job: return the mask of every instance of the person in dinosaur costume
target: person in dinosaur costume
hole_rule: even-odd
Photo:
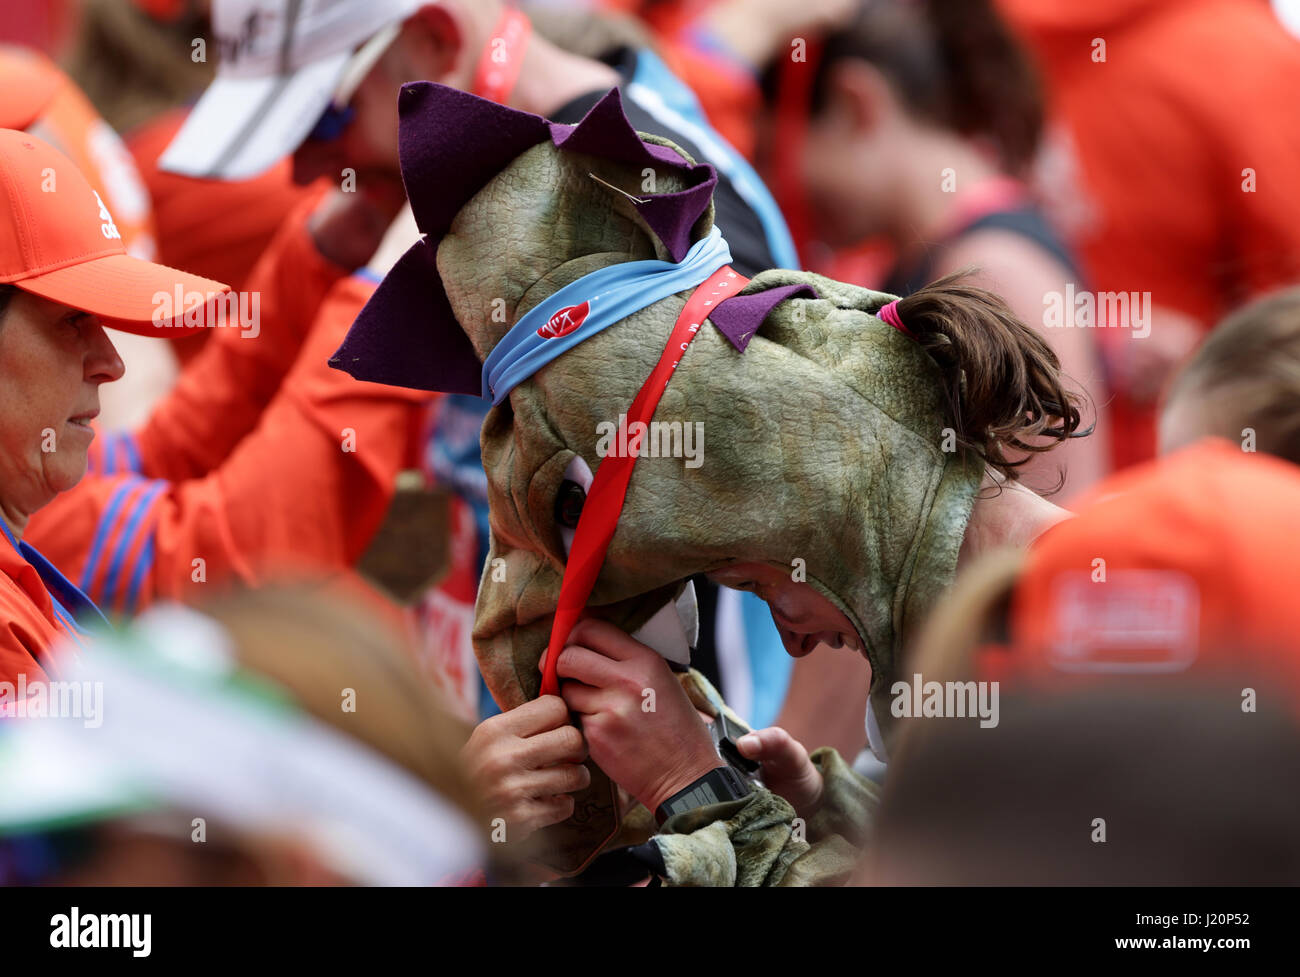
[[[993,295],[948,280],[901,300],[811,274],[773,269],[746,282],[730,270],[726,240],[713,222],[714,172],[663,139],[633,130],[614,89],[576,126],[560,125],[433,83],[405,85],[399,98],[402,175],[423,237],[393,266],[330,363],[362,380],[486,396],[494,402],[481,435],[490,488],[492,547],[476,604],[475,647],[486,682],[504,710],[557,691],[567,638],[581,612],[639,637],[680,603],[688,576],[754,566],[777,572],[840,621],[839,642],[857,648],[871,665],[873,712],[887,719],[890,681],[907,640],[953,578],[960,554],[990,540],[1026,542],[1061,513],[1014,482],[1017,452],[1035,435],[1071,436],[1079,422],[1051,351]],[[738,799],[672,814],[651,841],[659,874],[670,884],[800,885],[848,878],[876,793],[830,749],[812,754],[822,782],[818,809],[800,826],[790,802],[760,785]],[[598,743],[590,715],[583,717],[592,773],[569,821],[543,831],[542,860],[560,872],[575,873],[615,840],[626,843],[614,781],[656,814],[665,793],[603,774],[602,766],[625,771],[638,749],[610,750]],[[688,718],[645,723],[644,733],[696,757],[709,732],[695,712],[676,712],[674,694],[735,724],[715,693],[689,671],[672,691],[656,683],[659,713]],[[637,418],[708,433],[699,466],[628,444]],[[788,651],[798,656],[829,636],[784,620],[770,599]],[[994,477],[1004,489],[986,503],[976,497]],[[670,666],[652,655],[658,683]]]

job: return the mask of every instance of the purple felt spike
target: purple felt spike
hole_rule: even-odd
[[[640,171],[647,168],[653,170],[666,166],[675,171],[690,184],[685,190],[662,194],[633,192],[642,202],[634,205],[645,222],[665,246],[674,261],[682,261],[692,244],[691,231],[707,209],[717,184],[717,174],[709,164],[691,164],[670,148],[642,141],[623,110],[620,90],[613,88],[593,107],[575,127],[551,123],[552,138],[556,146],[566,151],[579,152],[628,164]]]
[[[415,82],[404,85],[399,96],[400,131],[399,142],[402,175],[417,224],[435,248],[458,212],[484,186],[524,151],[549,138],[549,124],[541,117],[510,108],[446,86],[428,82]]]
[[[712,199],[717,180],[715,173],[706,182],[676,193],[650,195],[634,206],[644,221],[665,246],[674,262],[682,261],[694,242],[692,232],[701,215],[706,211]]]
[[[700,164],[689,164],[679,155],[667,147],[648,144],[642,141],[623,110],[621,93],[618,88],[613,88],[594,105],[576,126],[550,123],[552,138],[556,146],[567,151],[583,153],[637,166],[669,165],[685,171],[699,168]]]
[[[399,259],[364,306],[329,364],[360,380],[424,390],[480,395],[481,391],[481,364],[469,339],[455,319],[436,267],[434,250],[421,239]]]
[[[803,284],[778,287],[748,294],[736,295],[721,302],[709,315],[709,319],[737,350],[744,352],[750,342],[774,307],[781,302],[799,296],[816,299],[818,295],[812,286]]]

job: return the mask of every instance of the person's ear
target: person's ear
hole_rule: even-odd
[[[867,62],[857,59],[845,59],[833,66],[829,74],[829,107],[838,122],[850,137],[871,136],[898,108],[897,99],[888,81],[880,71]]]
[[[425,80],[446,84],[463,89],[470,83],[476,60],[466,48],[468,32],[458,9],[438,4],[426,4],[417,10],[404,25],[401,41],[408,75],[413,70],[416,74],[402,81]]]

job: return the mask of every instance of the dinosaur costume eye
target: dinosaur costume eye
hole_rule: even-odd
[[[580,485],[575,482],[566,479],[561,484],[555,500],[555,520],[561,526],[572,529],[576,529],[586,498],[586,492]]]

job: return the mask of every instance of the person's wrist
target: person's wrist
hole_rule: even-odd
[[[689,786],[713,770],[727,765],[715,754],[711,757],[698,757],[691,763],[678,768],[668,775],[662,778],[638,799],[652,813],[656,812],[662,804],[675,794]]]

